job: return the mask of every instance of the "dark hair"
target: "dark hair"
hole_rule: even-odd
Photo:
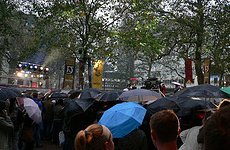
[[[175,113],[171,110],[162,110],[152,115],[150,121],[150,126],[151,130],[154,130],[160,142],[165,143],[167,143],[177,139],[179,127],[179,122],[178,118]]]
[[[38,94],[39,93],[35,92],[32,94],[33,98],[38,98]]]
[[[230,105],[228,106],[226,106],[220,109],[213,114],[210,119],[209,118],[204,126],[204,142],[205,150],[218,150],[216,149],[224,150],[228,150],[230,146]]]

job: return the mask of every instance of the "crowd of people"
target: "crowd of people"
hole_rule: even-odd
[[[198,124],[194,125],[189,128],[182,128],[181,121],[176,114],[176,113],[171,110],[163,110],[153,114],[147,114],[141,126],[122,138],[114,138],[110,130],[106,126],[98,124],[98,107],[93,107],[80,115],[75,112],[70,111],[66,111],[66,107],[73,107],[72,102],[75,101],[79,94],[71,95],[68,101],[60,98],[53,100],[47,95],[40,97],[38,93],[32,93],[30,98],[37,104],[42,113],[42,122],[37,123],[33,121],[29,115],[28,115],[20,102],[24,97],[19,97],[0,102],[0,150],[32,150],[34,147],[43,148],[42,141],[47,140],[62,147],[65,150],[147,150],[177,150],[219,150],[217,149],[225,150],[229,149],[230,145],[230,100],[226,99],[221,102],[217,110],[213,114],[213,111],[205,111],[202,124]]]

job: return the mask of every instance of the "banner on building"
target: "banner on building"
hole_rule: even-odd
[[[94,63],[93,72],[93,82],[92,87],[95,88],[100,88],[98,89],[102,88],[102,78],[103,72],[104,62],[103,60],[99,60]]]
[[[75,70],[75,66],[76,58],[74,57],[72,57],[70,58],[65,61],[65,65],[64,76],[63,89],[73,89],[74,87],[74,82]]]
[[[204,63],[204,83],[206,84],[210,84],[210,65],[211,63],[210,58],[205,58]]]
[[[185,62],[185,77],[186,83],[190,84],[193,83],[192,68],[192,60],[190,59],[186,59]]]

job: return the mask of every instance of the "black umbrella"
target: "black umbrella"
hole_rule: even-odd
[[[92,124],[96,119],[97,113],[96,114],[96,109],[94,109],[94,104],[95,100],[93,99],[78,99],[76,100],[72,99],[68,99],[65,104],[64,111],[64,120],[65,124],[64,129],[65,133],[69,136],[71,136],[75,137],[77,133],[81,130],[85,129],[88,125]]]
[[[9,88],[10,90],[17,94],[19,95],[17,96],[21,96],[22,94],[22,93],[19,89],[15,88],[11,87],[13,88]]]
[[[51,93],[49,97],[53,99],[54,98],[68,98],[68,94],[60,92],[55,92]]]
[[[0,89],[1,92],[0,93],[5,99],[6,96],[6,100],[7,99],[15,98],[21,96],[21,94],[19,93],[14,92],[11,88],[4,88]]]
[[[72,90],[68,92],[68,93],[70,99],[78,98],[79,94],[80,96],[81,91],[79,90]]]
[[[159,111],[168,109],[173,110],[176,112],[178,112],[180,109],[177,103],[170,98],[172,97],[165,97],[161,98],[151,103],[146,106],[147,110],[150,114],[153,114]]]
[[[86,111],[94,104],[95,100],[94,98],[88,98],[86,99],[77,99],[75,102],[81,107],[84,112]]]
[[[6,93],[5,92],[4,90],[3,92],[1,88],[0,90],[0,101],[4,101],[8,99],[8,97]]]
[[[186,97],[181,97],[173,96],[169,98],[171,99],[170,100],[174,101],[179,107],[180,108],[178,112],[177,113],[178,116],[186,116],[191,114],[195,111],[197,111],[207,109],[214,109],[217,107],[214,104],[209,101],[205,100],[207,99],[196,98]]]
[[[91,88],[86,89],[82,90],[80,95],[80,99],[95,98],[97,95],[101,93],[101,91],[97,89]]]
[[[219,87],[208,84],[201,84],[203,85],[199,85],[191,87],[186,88],[182,90],[175,94],[176,96],[183,97],[197,97],[214,98],[224,98],[226,97],[221,91]]]
[[[119,96],[124,92],[120,91],[106,91],[101,93],[100,93],[95,99],[99,101],[106,101],[104,102],[111,101],[116,101]]]

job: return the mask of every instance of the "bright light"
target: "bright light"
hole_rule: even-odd
[[[34,68],[37,69],[38,68],[35,64]]]
[[[25,74],[25,77],[28,77],[28,74]]]
[[[41,73],[40,78],[43,78],[45,76],[42,74]]]
[[[18,64],[18,65],[21,69],[22,65],[22,64]]]
[[[32,74],[31,77],[32,78],[35,76]]]
[[[33,66],[31,64],[30,69],[33,69]]]
[[[45,68],[46,71],[49,71],[49,68]]]
[[[43,70],[45,68],[41,67],[40,66],[40,70]]]
[[[21,72],[17,72],[16,76],[17,75],[19,77],[24,77],[24,74]]]

